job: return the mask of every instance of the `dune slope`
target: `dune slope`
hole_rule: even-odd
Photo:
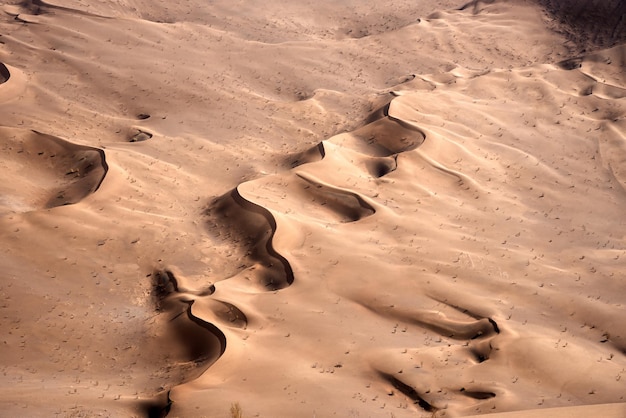
[[[0,236],[0,317],[3,328],[0,409],[9,416],[229,416],[231,405],[239,404],[246,416],[521,416],[544,414],[622,416],[625,411],[626,347],[624,258],[626,254],[626,52],[619,2],[602,6],[583,0],[572,10],[555,1],[391,2],[376,5],[361,1],[250,5],[245,2],[210,2],[35,0],[4,3],[0,20]],[[609,18],[598,31],[591,11]]]

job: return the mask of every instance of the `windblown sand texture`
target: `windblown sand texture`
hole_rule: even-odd
[[[461,1],[267,1],[28,0],[3,2],[0,23],[0,340],[0,417],[229,417],[234,404],[248,417],[456,417],[489,414],[498,417],[626,417],[626,5],[618,0]]]

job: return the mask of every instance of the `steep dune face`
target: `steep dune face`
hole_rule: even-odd
[[[0,84],[2,84],[8,81],[10,77],[10,72],[4,63],[0,63]]]
[[[621,376],[624,365],[624,328],[617,319],[625,313],[620,303],[624,282],[615,274],[621,259],[624,222],[620,214],[625,196],[622,182],[614,173],[603,144],[624,141],[617,126],[623,122],[624,108],[601,92],[603,84],[618,94],[625,80],[610,68],[623,51],[623,46],[581,59],[579,69],[568,64],[542,65],[508,71],[498,71],[472,78],[454,76],[454,81],[427,92],[398,91],[389,108],[389,117],[420,129],[422,141],[397,155],[395,171],[373,177],[361,164],[381,152],[374,137],[342,134],[324,141],[324,158],[293,168],[301,179],[315,175],[318,182],[346,190],[372,206],[373,214],[340,227],[311,206],[331,207],[316,197],[303,195],[286,172],[240,185],[244,197],[268,209],[280,221],[275,240],[295,266],[294,294],[272,297],[286,304],[280,307],[281,322],[271,327],[292,346],[305,347],[307,339],[331,339],[340,347],[312,352],[303,349],[292,362],[249,359],[249,369],[266,366],[267,370],[300,370],[299,377],[292,380],[291,399],[310,400],[305,394],[320,393],[330,382],[313,378],[321,371],[342,382],[337,396],[345,401],[350,390],[353,398],[386,417],[388,407],[395,413],[449,414],[460,416],[503,410],[623,401]],[[259,410],[269,414],[272,390],[258,392],[250,372],[238,386],[246,387]],[[299,329],[294,317],[307,324],[316,306],[320,309],[311,334]],[[337,308],[311,301],[313,285],[316,297],[338,295]],[[325,414],[338,407],[317,405],[293,408],[291,415],[306,409]],[[612,120],[599,113],[598,106],[616,106]],[[400,140],[393,126],[373,131]],[[395,335],[381,341],[372,324]],[[182,400],[197,398],[181,389],[172,394]],[[305,241],[295,240],[293,229],[307,231]],[[576,364],[586,372],[584,380],[567,365]],[[275,339],[265,335],[265,346],[281,345]],[[592,207],[580,202],[582,198],[604,203]],[[229,393],[227,384],[213,386],[220,393]],[[349,380],[356,376],[370,383],[363,386]],[[294,204],[294,195],[300,200],[310,199],[310,205]],[[610,154],[621,161],[623,151],[615,149]],[[585,290],[593,288],[598,294],[591,299]],[[507,92],[506,97],[494,99],[494,92]],[[389,392],[379,401],[377,392]],[[280,231],[281,221],[291,227]],[[200,379],[212,383],[208,373]],[[610,79],[599,75],[613,73]]]
[[[2,208],[0,212],[30,211],[39,208],[49,208],[76,203],[88,195],[96,191],[102,182],[108,169],[103,151],[89,147],[75,145],[61,139],[33,131],[32,132],[3,128],[0,133],[4,137],[2,161],[3,170],[10,180],[2,185]]]
[[[626,53],[619,19],[611,17],[600,31],[578,29],[612,8],[581,2],[568,10],[559,2],[540,3],[561,20],[549,22],[536,2],[480,1],[467,4],[395,1],[377,4],[359,1],[251,5],[246,2],[207,2],[36,0],[4,4],[0,24],[0,164],[4,176],[0,189],[0,316],[5,333],[0,364],[1,410],[12,416],[225,416],[236,402],[247,416],[464,416],[521,411],[528,417],[544,414],[622,416],[625,410],[626,330],[624,323],[626,221],[622,213],[626,200]],[[593,43],[613,48],[589,50]]]

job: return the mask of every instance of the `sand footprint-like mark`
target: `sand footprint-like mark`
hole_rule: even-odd
[[[126,134],[126,141],[132,143],[139,142],[143,142],[153,138],[154,134],[147,129],[143,127],[137,126],[131,126]],[[146,121],[151,118],[150,114],[141,112],[135,115],[136,120],[141,121]]]
[[[379,178],[383,177],[388,174],[394,171],[398,168],[398,154],[389,157],[385,157],[371,158],[366,161],[365,165],[369,173],[372,177]]]
[[[0,128],[0,169],[6,173],[10,173],[11,182],[3,182],[0,186],[0,214],[31,211],[50,208],[77,203],[98,189],[105,177],[108,169],[104,152],[100,149],[74,144],[57,137],[37,132],[10,128]]]
[[[142,142],[152,138],[153,134],[144,130],[140,129],[133,129],[130,134],[128,140],[128,142]]]

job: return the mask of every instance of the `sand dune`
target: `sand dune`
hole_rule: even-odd
[[[61,139],[34,131],[27,131],[3,128],[2,135],[5,139],[3,145],[3,170],[8,177],[15,178],[3,184],[2,197],[2,212],[22,212],[76,203],[88,195],[96,191],[102,182],[108,169],[103,152],[99,149],[75,145]]]
[[[237,1],[209,2],[34,0],[5,2],[0,27],[0,219],[0,310],[3,329],[0,416],[132,416],[227,417],[235,404],[248,416],[278,417],[549,416],[623,416],[626,412],[626,351],[624,258],[626,254],[626,107],[626,51],[622,2],[577,1],[571,8],[559,1],[387,2],[270,2],[259,6]]]

